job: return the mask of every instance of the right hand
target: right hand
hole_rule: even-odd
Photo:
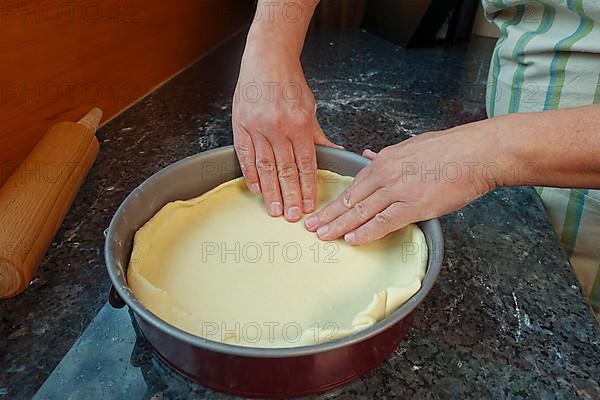
[[[440,217],[461,208],[492,190],[505,185],[510,177],[511,166],[518,165],[515,158],[503,151],[502,134],[498,132],[496,120],[489,119],[456,127],[449,130],[425,133],[384,149],[377,153],[367,150],[362,154],[373,161],[358,173],[352,183],[333,201],[326,205],[318,212],[304,220],[308,231],[316,232],[320,240],[333,240],[343,237],[350,245],[361,245],[378,239],[409,224]]]
[[[304,76],[299,58],[292,54],[286,56],[285,51],[269,52],[264,43],[256,46],[248,43],[244,54],[239,78],[233,102],[233,116],[232,121],[235,149],[249,190],[256,194],[262,194],[267,213],[275,218],[284,215],[289,222],[297,222],[304,214],[315,211],[317,185],[315,144],[341,148],[326,138],[316,118],[316,102]]]

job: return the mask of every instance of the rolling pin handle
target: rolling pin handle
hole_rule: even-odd
[[[117,293],[112,284],[109,293],[108,300],[110,304],[113,308],[119,309],[123,308],[126,304],[125,303],[122,299]]]
[[[99,108],[95,107],[77,122],[80,124],[86,126],[90,131],[95,133],[99,126],[103,115],[103,111]]]

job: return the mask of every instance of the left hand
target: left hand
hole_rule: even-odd
[[[362,154],[374,161],[358,173],[353,182],[339,197],[306,220],[305,225],[308,230],[314,232],[323,240],[333,240],[343,236],[349,244],[360,245],[380,238],[411,223],[438,217],[459,209],[501,184],[502,172],[508,164],[498,145],[495,124],[486,120],[439,132],[429,132],[384,149],[378,154],[368,150]]]

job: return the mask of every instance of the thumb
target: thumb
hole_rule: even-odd
[[[315,144],[321,145],[338,149],[344,150],[344,147],[334,143],[328,139],[320,126],[317,121],[316,126],[316,130],[314,136],[314,140]]]
[[[373,151],[369,149],[365,149],[362,154],[363,156],[371,160],[374,160],[375,157],[377,157],[378,153],[374,152]]]

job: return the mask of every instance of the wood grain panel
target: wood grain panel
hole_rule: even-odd
[[[128,106],[225,39],[251,20],[254,2],[250,0],[15,0],[0,0],[0,184],[4,182],[47,130],[58,121],[79,119],[92,106],[100,106],[108,119]]]

